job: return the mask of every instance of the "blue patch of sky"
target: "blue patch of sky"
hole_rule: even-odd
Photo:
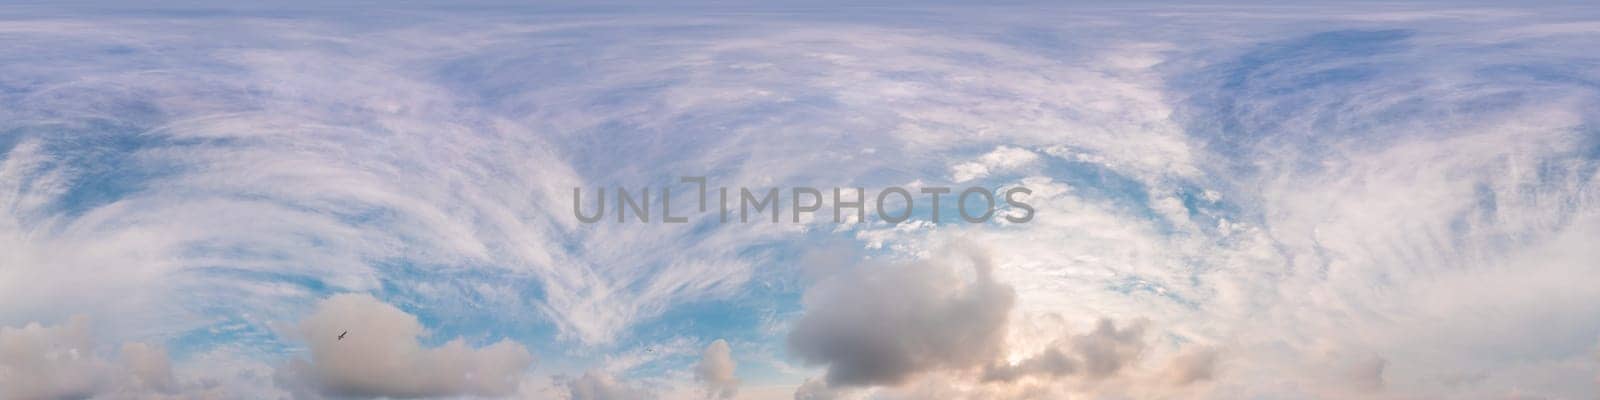
[[[332,294],[335,290],[315,276],[300,273],[217,266],[191,268],[174,275],[171,284],[174,290],[185,293],[184,307],[188,311],[201,315],[207,323],[179,333],[167,342],[174,358],[182,358],[221,347],[232,346],[248,348],[259,355],[272,356],[286,353],[296,345],[282,341],[280,335],[267,325],[267,321],[295,321],[305,316],[315,302]],[[284,285],[303,291],[301,296],[253,298],[247,296],[258,293],[249,288],[273,285]],[[253,306],[261,304],[275,304],[274,309],[261,309]]]
[[[1238,205],[1230,202],[1227,198],[1209,199],[1206,195],[1206,189],[1195,183],[1185,182],[1180,184],[1176,194],[1186,209],[1189,220],[1193,222],[1202,230],[1208,233],[1213,237],[1220,237],[1225,235],[1217,235],[1220,231],[1220,225],[1223,220],[1237,221],[1243,211]]]
[[[753,292],[749,294],[722,300],[702,301],[676,305],[663,314],[633,328],[629,348],[647,348],[658,343],[665,343],[681,336],[703,345],[717,339],[733,341],[756,341],[768,339],[762,334],[763,316],[768,310],[770,299],[756,297],[759,293]],[[662,368],[666,365],[645,366],[645,373],[650,368]]]
[[[738,293],[730,297],[697,301],[673,306],[662,314],[631,328],[626,347],[647,347],[654,343],[661,343],[680,337],[690,338],[700,345],[722,338],[732,343],[782,348],[785,338],[781,335],[770,335],[766,328],[772,318],[785,319],[800,312],[802,287],[799,274],[806,267],[796,264],[806,259],[805,255],[822,247],[816,243],[825,243],[833,238],[831,231],[814,230],[798,240],[771,243],[745,250],[740,258],[752,261],[752,278]],[[665,372],[695,362],[695,357],[642,366],[637,373]],[[740,363],[740,375],[746,377],[780,375],[768,365],[756,363]],[[735,352],[735,358],[748,353]]]
[[[174,146],[171,141],[153,136],[128,133],[128,127],[100,125],[74,134],[52,136],[44,142],[43,148],[52,158],[55,168],[65,169],[72,180],[66,192],[50,205],[50,211],[70,216],[75,216],[101,206],[118,201],[142,189],[145,183],[157,178],[177,172],[179,167],[175,165],[154,165],[140,161],[137,153],[141,150]]]
[[[536,353],[548,353],[555,350],[556,327],[545,319],[535,306],[545,298],[540,281],[531,275],[491,266],[476,266],[418,265],[406,262],[390,262],[377,265],[381,282],[374,296],[417,317],[431,335],[421,339],[425,345],[436,346],[459,337],[474,346],[493,344],[506,337],[522,343]]]

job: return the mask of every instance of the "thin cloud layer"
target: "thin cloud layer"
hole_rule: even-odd
[[[983,380],[1008,382],[1031,376],[1048,379],[1062,377],[1080,372],[1091,379],[1102,379],[1112,376],[1139,360],[1145,345],[1146,321],[1138,321],[1119,329],[1113,320],[1101,319],[1092,332],[1063,340],[1060,344],[1053,345],[1042,352],[1016,363],[991,365],[984,369]]]

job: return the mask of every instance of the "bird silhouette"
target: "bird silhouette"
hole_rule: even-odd
[[[349,331],[345,331],[338,335],[337,340],[342,341],[342,340],[348,332]]]

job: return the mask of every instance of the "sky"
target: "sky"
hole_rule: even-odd
[[[1345,399],[1596,399],[1600,382],[1600,57],[1600,7],[1579,3],[1016,3],[476,3],[112,4],[0,3],[0,399]],[[921,206],[924,188],[1028,189],[1027,211],[1001,200],[992,219],[965,222],[948,196],[937,219],[925,204],[899,224],[876,217],[835,221],[831,188],[907,188]],[[668,190],[686,223],[578,220],[573,196],[604,188]],[[684,177],[704,177],[709,188],[780,189],[781,221],[726,222],[699,212]],[[822,189],[816,214],[791,222],[794,187]]]

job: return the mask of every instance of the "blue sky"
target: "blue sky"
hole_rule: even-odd
[[[1090,4],[615,4],[304,4],[276,6],[0,4],[0,173],[0,398],[1022,399],[1027,398],[1584,398],[1600,390],[1600,286],[1593,285],[1600,155],[1594,110],[1600,105],[1600,9],[1581,4]],[[573,188],[666,188],[691,193],[681,176],[705,176],[713,187],[748,188],[1029,187],[1036,218],[1026,223],[962,223],[948,197],[940,221],[918,208],[911,223],[833,223],[831,204],[803,223],[580,223],[571,213]]]

